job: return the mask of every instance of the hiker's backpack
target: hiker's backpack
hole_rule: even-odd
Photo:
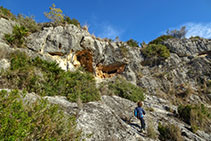
[[[141,107],[137,107],[136,109],[135,107],[134,114],[138,119],[143,118],[143,111]]]

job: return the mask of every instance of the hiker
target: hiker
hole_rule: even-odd
[[[142,103],[140,100],[137,104],[137,106],[134,111],[134,115],[141,121],[141,133],[142,131],[145,132],[145,122],[143,118],[145,114],[145,112],[142,107]]]

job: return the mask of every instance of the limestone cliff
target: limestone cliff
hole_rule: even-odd
[[[208,129],[210,132],[200,131],[194,133],[189,130],[190,126],[175,117],[175,114],[168,110],[171,109],[176,112],[178,103],[174,101],[177,97],[181,98],[183,102],[192,104],[197,103],[202,103],[210,108],[211,92],[210,87],[207,86],[211,79],[211,40],[207,39],[199,39],[195,40],[189,39],[170,39],[162,43],[167,46],[170,51],[170,57],[158,65],[142,65],[146,59],[142,53],[141,48],[128,46],[127,43],[119,41],[117,42],[97,38],[92,35],[86,30],[77,27],[71,24],[69,25],[53,27],[45,27],[39,32],[33,33],[27,37],[27,48],[11,48],[3,39],[4,33],[12,33],[12,26],[16,23],[0,18],[0,47],[1,51],[6,50],[10,51],[19,50],[23,51],[32,57],[39,56],[43,59],[52,61],[56,61],[63,70],[68,70],[73,71],[80,67],[84,68],[95,76],[98,83],[111,80],[117,76],[120,75],[128,81],[145,89],[146,100],[144,102],[145,108],[150,107],[154,109],[153,111],[147,111],[146,119],[146,123],[152,121],[156,130],[159,122],[170,122],[178,125],[185,140],[210,140],[211,138],[211,128]],[[77,128],[82,130],[86,140],[137,140],[153,140],[138,132],[139,121],[133,117],[133,110],[136,105],[134,102],[115,96],[107,96],[103,95],[101,101],[85,103],[81,108],[76,103],[72,103],[61,97],[46,97],[50,102],[61,105],[68,114],[78,114],[77,123]],[[8,60],[0,59],[0,69],[6,69],[10,66]],[[187,97],[183,97],[187,90],[192,90]],[[170,95],[173,91],[176,95]],[[201,87],[206,85],[206,89]]]

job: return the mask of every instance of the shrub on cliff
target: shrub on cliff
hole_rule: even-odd
[[[28,29],[27,28],[23,26],[15,25],[13,28],[12,34],[5,34],[4,38],[8,43],[14,47],[25,47],[24,41],[25,43],[25,37],[26,37],[28,33]]]
[[[126,99],[128,99],[132,101],[136,102],[141,100],[142,102],[144,99],[144,94],[142,88],[135,85],[122,79],[117,79],[116,81],[112,82],[111,81],[108,85],[108,87],[114,94]]]
[[[154,44],[158,45],[163,43],[165,41],[169,39],[175,38],[173,36],[169,35],[163,35],[159,37],[148,43],[150,44]]]
[[[70,17],[66,16],[65,15],[64,22],[64,23],[73,24],[78,27],[80,27],[80,22],[76,19],[73,18],[72,21]]]
[[[139,43],[136,41],[132,39],[131,39],[126,42],[130,47],[139,47]]]
[[[182,26],[180,30],[174,29],[176,30],[170,30],[172,31],[168,30],[167,31],[167,35],[169,35],[175,38],[179,38],[180,39],[185,38],[186,32],[187,34],[186,26],[183,26],[183,28]]]
[[[163,45],[159,44],[158,45],[154,44],[149,44],[148,46],[142,49],[142,52],[144,56],[149,58],[154,57],[162,58],[163,59],[168,59],[166,58],[170,57],[170,53],[167,47]]]
[[[80,140],[80,132],[76,130],[76,120],[75,116],[66,115],[58,106],[51,104],[44,100],[39,100],[29,105],[25,102],[25,103],[21,100],[25,95],[17,91],[13,91],[9,92],[5,91],[0,91],[0,140],[57,140]]]
[[[9,11],[11,10],[7,10],[9,9],[2,7],[4,6],[0,6],[0,17],[2,17],[8,19],[15,20],[15,15],[14,15]]]
[[[69,24],[73,24],[78,27],[80,27],[80,24],[78,20],[73,18],[72,20],[70,17],[64,15],[62,10],[60,8],[56,8],[55,4],[52,4],[51,8],[50,6],[49,8],[49,12],[44,12],[44,15],[53,22],[56,26],[58,25],[62,25],[66,23]]]
[[[160,140],[163,141],[169,140],[174,141],[182,141],[184,140],[181,135],[181,133],[179,127],[172,124],[162,125],[160,122],[158,125],[158,130],[160,134],[159,137]]]
[[[147,130],[147,136],[155,140],[157,139],[157,134],[155,129],[155,125],[153,124],[153,120],[151,119],[149,119],[147,125],[148,125]]]
[[[142,47],[142,52],[145,58],[145,59],[142,63],[142,65],[150,65],[152,66],[160,64],[160,63],[169,57],[170,57],[170,53],[169,49],[165,46],[160,44],[149,44],[147,47],[143,48]]]
[[[180,105],[178,108],[178,112],[181,119],[188,124],[191,125],[192,131],[194,132],[198,130],[199,128],[203,128],[202,129],[206,127],[206,126],[210,124],[211,120],[211,113],[210,109],[206,107],[202,104],[200,105]]]
[[[96,87],[94,76],[92,74],[85,72],[82,73],[78,71],[74,72],[66,71],[62,70],[55,62],[48,62],[41,59],[37,57],[38,58],[31,59],[23,53],[17,52],[11,55],[11,67],[7,72],[3,72],[1,77],[0,84],[4,85],[9,88],[16,89],[25,89],[30,92],[34,92],[40,95],[45,96],[52,96],[59,95],[66,96],[69,101],[76,101],[79,97],[84,102],[99,100],[100,98],[99,90]]]
[[[64,19],[64,15],[62,10],[60,8],[56,8],[56,5],[55,4],[51,4],[53,5],[49,7],[49,12],[44,12],[44,15],[53,22],[56,23],[62,23]]]

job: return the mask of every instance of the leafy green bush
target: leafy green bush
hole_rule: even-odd
[[[80,24],[78,20],[74,18],[72,20],[72,24],[73,24],[78,27],[80,27]]]
[[[15,39],[15,37],[11,34],[5,34],[4,38],[9,44],[13,44],[13,43]]]
[[[200,128],[202,129],[206,129],[207,125],[209,125],[211,121],[211,110],[203,105],[203,104],[199,105],[180,105],[178,108],[178,112],[181,119],[188,124],[191,125],[192,131],[195,132]]]
[[[72,24],[72,21],[70,17],[68,16],[64,16],[64,22],[69,23],[67,24]]]
[[[173,36],[169,35],[163,35],[150,42],[148,43],[151,44],[157,44],[155,45],[161,44],[165,41],[169,39],[175,38]]]
[[[118,79],[112,83],[111,81],[108,85],[108,86],[111,91],[116,95],[120,96],[120,97],[128,99],[135,102],[142,101],[144,100],[144,94],[142,88],[139,87],[133,84],[122,79]]]
[[[139,43],[136,41],[132,39],[131,39],[126,42],[130,47],[139,47]]]
[[[2,6],[0,6],[0,17],[7,18],[5,19],[10,19],[14,20],[15,18],[15,16],[10,12],[11,11],[7,9]]]
[[[80,27],[80,22],[78,20],[74,18],[71,20],[71,18],[67,16],[65,16],[64,21],[65,23],[69,24],[73,24],[78,27]]]
[[[23,102],[21,97],[24,97],[24,94],[22,94],[17,91],[12,91],[9,93],[6,91],[0,91],[0,140],[57,140],[80,140],[80,132],[76,130],[76,120],[75,116],[66,115],[62,110],[60,110],[58,106],[49,104],[46,100],[40,100],[30,104],[24,103]]]
[[[172,125],[174,124],[162,125],[160,122],[158,125],[158,130],[160,134],[159,137],[160,140],[163,141],[169,140],[174,141],[183,141],[183,139],[181,135],[180,128],[179,130],[178,126]]]
[[[70,17],[66,16],[64,18],[64,23],[70,24],[74,24],[75,26],[80,27],[81,26],[79,21],[78,20],[73,18],[71,21]]]
[[[159,44],[160,45],[153,44],[148,45],[145,49],[144,47],[142,50],[142,54],[143,53],[145,57],[150,57],[148,58],[153,57],[157,56],[155,57],[160,57],[166,59],[169,57],[170,57],[170,53],[166,46]]]
[[[13,31],[12,34],[5,34],[4,38],[5,38],[6,41],[10,44],[15,47],[22,47],[26,46],[24,45],[25,39],[25,35],[26,37],[28,33],[28,29],[27,28],[23,26],[16,25],[13,27]]]
[[[94,76],[92,74],[85,72],[82,73],[78,71],[73,72],[67,71],[62,70],[55,62],[48,62],[43,60],[39,58],[31,59],[24,54],[25,53],[17,52],[11,55],[11,65],[10,70],[2,74],[2,83],[10,88],[17,89],[25,89],[30,92],[34,92],[40,95],[45,96],[52,96],[59,95],[66,96],[69,101],[77,101],[78,97],[84,102],[99,100],[100,98],[99,90],[96,87]]]
[[[143,48],[142,47],[142,52],[146,59],[145,60],[142,65],[156,65],[161,63],[161,62],[169,57],[170,57],[170,53],[167,47],[163,45],[159,44],[158,45],[154,44],[149,44],[147,47]]]
[[[170,52],[168,48],[164,45],[163,44],[164,41],[169,39],[173,38],[172,36],[168,35],[163,35],[154,40],[150,42],[149,43],[148,45],[143,48],[142,47],[142,52],[146,59],[142,63],[142,65],[157,65],[161,63],[161,61],[162,61],[168,58],[169,56],[170,58]]]

